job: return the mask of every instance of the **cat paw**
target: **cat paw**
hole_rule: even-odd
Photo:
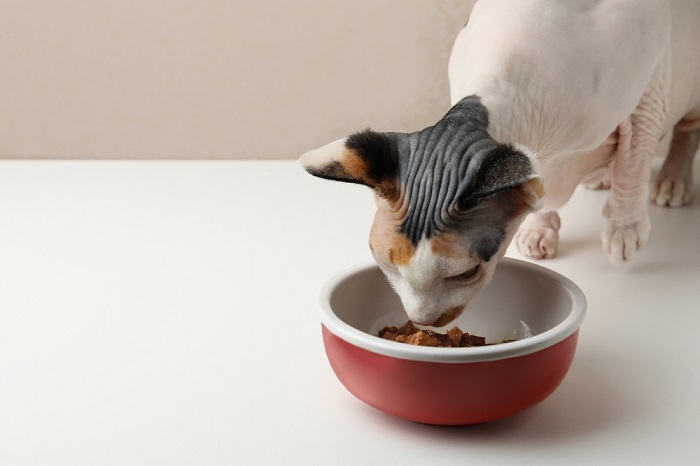
[[[608,256],[610,261],[614,265],[620,265],[630,260],[637,251],[641,249],[648,239],[650,230],[650,221],[647,215],[640,220],[623,222],[618,220],[610,219],[606,220],[601,236],[603,245],[603,249]]]
[[[557,230],[553,228],[545,226],[537,226],[535,227],[524,227],[519,229],[514,238],[514,241],[519,252],[530,258],[537,259],[545,259],[555,257],[557,251],[559,239]]]
[[[677,207],[689,204],[692,200],[694,195],[694,187],[691,179],[681,179],[667,178],[659,176],[652,185],[650,194],[651,201],[660,206]]]
[[[559,240],[558,231],[561,226],[560,218],[556,211],[548,211],[546,212],[536,212],[528,215],[517,231],[514,240],[516,246],[519,252],[530,258],[537,259],[543,259],[555,257],[558,247]]]

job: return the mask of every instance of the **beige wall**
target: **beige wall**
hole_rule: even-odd
[[[435,122],[449,107],[446,67],[451,44],[468,16],[471,0],[297,0],[291,1],[217,0],[0,0],[0,158],[208,158],[295,158],[304,151],[369,126],[379,130],[412,131]]]

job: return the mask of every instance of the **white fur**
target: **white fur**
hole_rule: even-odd
[[[320,168],[332,162],[340,162],[343,156],[345,147],[345,142],[347,138],[343,138],[327,144],[317,149],[305,153],[299,158],[299,162],[304,168],[309,169]]]
[[[400,298],[409,319],[418,324],[432,325],[448,310],[457,307],[464,309],[475,295],[490,283],[499,259],[503,257],[515,232],[515,226],[506,232],[506,237],[497,253],[487,263],[469,259],[456,259],[434,254],[429,240],[421,240],[415,253],[407,265],[399,266],[380,260],[377,261]],[[469,285],[456,284],[449,281],[450,277],[470,268],[478,264],[481,268],[481,275],[477,281]]]
[[[433,253],[429,240],[423,240],[419,244],[414,255],[406,266],[391,267],[384,271],[401,300],[409,319],[418,324],[431,325],[447,310],[456,307],[466,307],[473,295],[477,293],[482,286],[477,287],[454,286],[448,283],[446,277],[467,269],[475,264],[469,263],[457,264],[453,262],[449,263],[449,267],[464,267],[459,269],[447,270],[448,262]]]

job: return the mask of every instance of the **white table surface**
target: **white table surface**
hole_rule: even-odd
[[[572,368],[557,391],[537,407],[509,419],[477,426],[450,428],[426,426],[391,418],[359,402],[340,385],[326,360],[313,304],[318,287],[339,269],[370,258],[366,240],[374,211],[370,189],[310,178],[293,162],[56,162],[9,161],[0,163],[0,465],[151,465],[288,464],[332,465],[413,464],[700,464],[700,199],[684,209],[651,208],[653,227],[650,243],[631,265],[620,268],[610,266],[600,248],[601,208],[606,193],[579,190],[563,212],[560,258],[540,263],[572,278],[585,291],[590,306]]]

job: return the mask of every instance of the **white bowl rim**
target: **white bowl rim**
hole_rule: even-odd
[[[557,282],[572,297],[573,307],[569,315],[560,323],[554,327],[537,335],[509,343],[479,347],[457,348],[447,348],[425,347],[405,344],[382,339],[355,328],[341,320],[332,310],[330,303],[331,294],[340,282],[352,275],[378,267],[374,261],[367,261],[351,266],[338,273],[325,284],[318,295],[316,307],[322,323],[332,334],[353,345],[372,352],[394,358],[417,361],[444,363],[464,363],[490,361],[518,357],[537,352],[561,342],[575,333],[580,327],[585,317],[587,302],[583,291],[572,281],[561,274],[546,267],[510,257],[504,257],[499,262],[498,268],[504,265],[530,270]]]

